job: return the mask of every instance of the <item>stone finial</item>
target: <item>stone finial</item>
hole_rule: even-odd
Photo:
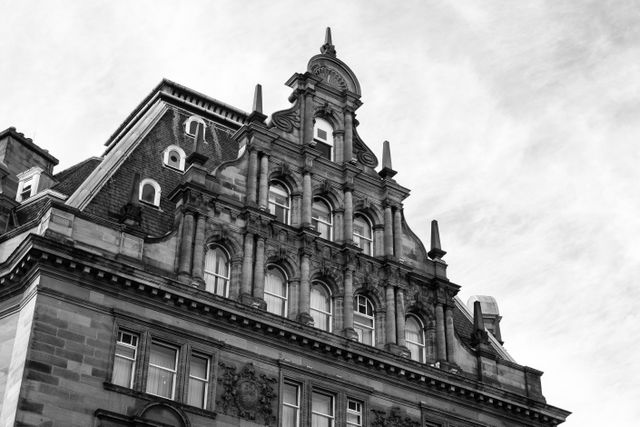
[[[332,39],[330,26],[326,28],[325,39],[325,43],[322,45],[320,50],[322,54],[328,55],[331,56],[336,57],[336,52],[335,47],[332,43]]]
[[[382,169],[379,173],[380,176],[385,179],[387,178],[391,178],[396,175],[397,172],[392,169],[392,164],[390,150],[390,143],[386,139],[383,143]]]
[[[132,226],[139,226],[141,223],[141,209],[139,201],[139,195],[140,175],[139,173],[135,173],[132,184],[128,203],[123,206],[120,210],[120,223]]]
[[[475,301],[474,304],[473,316],[474,320],[474,328],[472,336],[472,341],[475,346],[488,344],[488,335],[485,329],[484,320],[482,312],[482,307],[480,301]]]
[[[431,225],[431,248],[429,252],[428,251],[428,256],[432,259],[439,260],[447,253],[441,249],[439,230],[438,224],[436,220],[432,220]]]
[[[254,92],[253,106],[251,114],[249,116],[249,122],[258,122],[262,123],[266,120],[267,116],[263,114],[262,90],[262,86],[260,84],[256,84]]]
[[[203,124],[198,124],[196,132],[195,140],[194,145],[194,151],[187,157],[186,161],[189,165],[193,164],[204,165],[209,158],[202,152],[204,147],[204,134],[205,128]]]

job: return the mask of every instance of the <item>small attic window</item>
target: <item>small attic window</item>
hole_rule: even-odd
[[[26,171],[17,175],[17,177],[19,180],[17,192],[16,197],[16,201],[21,202],[37,194],[40,175],[43,171],[40,167],[34,167]]]
[[[143,202],[154,206],[159,207],[160,201],[161,189],[159,185],[155,180],[147,178],[141,181],[139,188],[139,200]]]
[[[333,148],[334,144],[333,137],[333,128],[329,122],[320,118],[316,118],[314,126],[314,140],[316,147],[321,153],[323,157],[329,160],[333,160]]]
[[[201,117],[195,116],[191,116],[186,120],[185,125],[185,134],[195,137],[199,126],[202,126],[203,130],[207,129],[204,121]]]
[[[163,161],[164,165],[173,169],[180,171],[184,171],[185,167],[185,161],[186,155],[184,151],[179,147],[175,145],[170,145],[172,146],[167,147],[163,153]]]

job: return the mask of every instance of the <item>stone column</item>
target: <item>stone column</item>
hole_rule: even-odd
[[[436,345],[437,359],[444,361],[447,359],[446,354],[445,323],[444,316],[443,307],[442,303],[436,303]]]
[[[384,208],[384,256],[393,256],[393,232],[392,228],[393,224],[392,213],[392,209],[391,205],[387,203]]]
[[[302,222],[302,195],[299,191],[291,193],[291,210],[290,214],[291,222],[291,226],[295,227],[299,227]]]
[[[396,258],[402,258],[402,230],[401,209],[398,205],[395,210],[394,215],[394,219],[393,223],[394,227],[393,233],[394,237],[394,253]]]
[[[254,272],[253,283],[253,298],[264,299],[264,292],[265,270],[265,238],[259,235],[257,238],[255,254]]]
[[[310,299],[310,254],[305,251],[303,251],[301,255],[300,274],[301,274],[300,283],[298,313],[298,318],[301,322],[306,323],[313,319],[309,315]]]
[[[194,229],[194,216],[193,212],[185,211],[183,218],[182,235],[181,239],[179,259],[179,274],[184,275],[190,275],[191,271],[193,243]]]
[[[344,113],[344,147],[343,162],[351,162],[353,155],[353,112],[347,109]]]
[[[447,305],[445,309],[445,322],[446,344],[447,360],[450,362],[454,362],[454,333],[453,310],[453,306]]]
[[[192,270],[192,276],[196,279],[203,280],[204,257],[205,251],[204,243],[205,237],[206,216],[199,214],[196,224],[196,229],[194,241],[193,263]]]
[[[302,226],[310,226],[312,222],[311,220],[312,216],[311,209],[312,211],[312,196],[311,179],[311,175],[309,171],[305,169],[303,177],[303,184],[302,207]]]
[[[258,165],[258,154],[256,150],[252,149],[249,156],[249,161],[247,181],[247,194],[246,196],[247,204],[252,205],[256,205],[256,193]]]
[[[405,335],[405,319],[406,315],[405,311],[403,290],[399,288],[396,291],[396,328],[397,344],[400,346],[406,346]]]
[[[351,339],[355,339],[357,336],[353,328],[354,322],[354,310],[353,303],[354,299],[353,290],[353,274],[352,267],[347,267],[344,272],[344,286],[343,309],[343,332],[344,336]]]
[[[230,268],[229,297],[231,299],[237,300],[239,295],[240,290],[239,285],[241,285],[242,281],[243,257],[239,254],[232,257],[230,261]]]
[[[344,214],[343,221],[344,225],[343,230],[343,240],[346,242],[353,242],[353,207],[352,186],[345,186],[344,193]]]
[[[395,320],[396,322],[395,308],[394,287],[389,284],[386,287],[386,317],[385,322],[386,340],[386,344],[396,344],[396,329]]]
[[[267,154],[263,154],[260,160],[260,174],[259,179],[258,204],[260,209],[267,209],[268,197],[268,187],[269,165],[269,157]]]
[[[304,144],[306,145],[310,144],[313,140],[313,127],[314,119],[313,114],[314,110],[313,105],[313,96],[311,92],[307,91],[304,96],[305,96],[305,107],[303,123],[304,123]]]
[[[244,239],[244,255],[242,267],[242,277],[241,296],[251,296],[252,281],[253,251],[254,247],[253,234],[246,232]]]

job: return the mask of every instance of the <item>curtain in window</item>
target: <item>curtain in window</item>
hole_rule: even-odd
[[[153,343],[151,349],[147,382],[147,392],[156,395],[172,399],[173,395],[177,355],[177,350],[169,347]]]

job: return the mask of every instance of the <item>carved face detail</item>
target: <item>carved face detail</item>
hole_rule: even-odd
[[[237,387],[238,393],[238,398],[237,402],[239,407],[245,410],[255,410],[257,406],[259,399],[259,392],[258,387],[255,382],[248,380],[244,380],[239,383]]]

